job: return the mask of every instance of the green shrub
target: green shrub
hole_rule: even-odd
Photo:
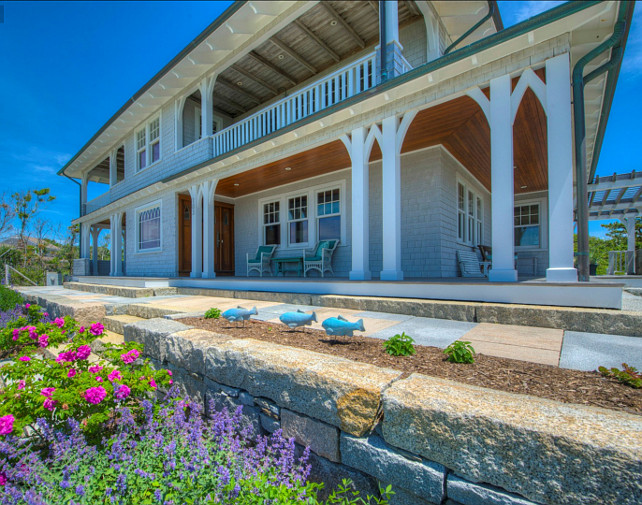
[[[448,361],[455,363],[474,363],[474,357],[475,351],[470,342],[457,340],[449,345],[449,346],[442,352],[448,356]]]
[[[401,335],[397,334],[387,340],[382,344],[387,353],[393,356],[406,356],[415,355],[416,351],[413,345],[414,340],[403,331]]]
[[[634,367],[629,366],[625,363],[622,363],[622,371],[615,367],[608,369],[602,366],[598,368],[599,371],[603,376],[617,379],[621,383],[637,389],[642,387],[642,374]]]
[[[8,311],[14,309],[16,305],[25,303],[22,296],[14,290],[3,285],[0,285],[0,310],[4,311]]]
[[[221,310],[217,308],[211,308],[205,312],[204,318],[207,319],[213,318],[214,319],[218,319],[221,315]]]

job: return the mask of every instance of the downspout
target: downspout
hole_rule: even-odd
[[[628,31],[626,19],[630,19],[634,6],[633,2],[626,2],[622,1],[619,7],[618,18],[611,36],[579,60],[573,70],[573,90],[575,149],[575,169],[576,181],[578,252],[578,277],[580,282],[589,282],[589,245],[588,222],[588,179],[586,159],[586,134],[584,92],[584,86],[593,79],[605,72],[609,71],[609,80],[613,85],[617,75],[613,73],[613,69],[619,69],[622,60],[623,52],[622,43]],[[609,61],[584,77],[583,73],[586,65],[598,56],[613,47]],[[610,78],[614,74],[614,79]]]
[[[487,14],[461,36],[451,44],[444,50],[444,55],[448,54],[452,50],[464,40],[474,32],[482,25],[495,14],[495,2],[489,2],[489,10]]]
[[[379,27],[380,49],[380,82],[385,82],[388,78],[388,50],[386,24],[386,0],[379,0]]]
[[[77,181],[69,176],[63,171],[62,174],[63,175],[70,180],[75,183],[79,186],[79,217],[82,217],[82,184]],[[79,226],[79,258],[83,257],[82,256],[82,250],[81,252],[82,244],[82,222]]]

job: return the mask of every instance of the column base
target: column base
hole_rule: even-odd
[[[578,282],[578,274],[577,269],[573,268],[548,268],[546,271],[546,278],[547,282]]]
[[[403,271],[399,270],[384,270],[380,272],[380,280],[385,281],[402,281],[404,277]]]
[[[349,272],[349,280],[356,281],[371,280],[372,276],[370,271],[358,270],[354,270]]]
[[[202,273],[200,272],[190,272],[190,278],[200,278],[202,277]]]
[[[203,272],[202,274],[202,278],[212,279],[216,277],[216,273],[214,272],[211,273],[207,272]]]
[[[492,282],[517,282],[517,271],[514,269],[498,269],[492,268],[489,272],[488,280]]]

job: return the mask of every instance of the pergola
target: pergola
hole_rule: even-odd
[[[642,215],[642,172],[632,172],[623,174],[614,174],[610,176],[596,177],[594,182],[588,186],[589,220],[619,219],[625,226],[627,231],[627,252],[609,251],[609,273],[611,274],[617,271],[624,271],[629,274],[635,273],[635,227],[636,219]]]

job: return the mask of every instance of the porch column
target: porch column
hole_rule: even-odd
[[[379,1],[380,25],[381,76],[384,81],[394,77],[399,74],[395,64],[403,48],[400,43],[399,38],[398,5],[397,0],[383,0]]]
[[[118,149],[113,149],[110,154],[109,161],[109,175],[110,187],[114,186],[117,182],[117,155]]]
[[[382,203],[383,269],[380,274],[380,279],[398,281],[403,279],[403,273],[401,267],[401,197],[400,164],[400,153],[398,147],[397,134],[398,120],[395,115],[384,119],[382,123]]]
[[[511,104],[511,79],[508,74],[491,80],[490,85],[491,100],[489,105],[491,148],[491,204],[492,216],[491,220],[492,268],[489,274],[489,281],[506,282],[514,282],[518,279],[514,264],[514,184],[513,161],[513,138]]]
[[[635,268],[635,234],[637,215],[631,217],[623,218],[622,221],[626,228],[627,234],[627,242],[626,265],[626,272],[628,275],[632,275],[636,273]]]
[[[98,242],[99,236],[101,229],[96,226],[92,226],[91,231],[92,240],[93,244],[92,266],[93,270],[93,275],[98,275]]]
[[[546,109],[547,115],[548,173],[549,267],[546,272],[547,281],[556,282],[578,282],[578,275],[573,263],[574,256],[573,249],[573,155],[570,80],[570,70],[569,55],[565,53],[546,61]]]
[[[352,266],[349,276],[349,280],[371,280],[371,275],[369,261],[369,166],[368,162],[370,149],[366,146],[366,128],[361,127],[353,130],[350,138],[346,135],[341,138],[349,152],[352,164],[351,172],[352,182]]]
[[[205,138],[213,134],[213,97],[212,95],[216,76],[211,76],[202,80],[199,86],[199,88],[201,95],[201,138]]]
[[[111,255],[110,253],[112,267],[110,276],[123,276],[122,263],[122,220],[123,212],[113,213],[110,219],[111,223]]]
[[[88,223],[82,223],[81,228],[81,258],[90,259],[90,233],[91,225]]]
[[[116,255],[115,253],[116,247],[115,240],[116,242],[115,235],[116,235],[115,230],[116,219],[114,213],[110,217],[110,271],[109,276],[116,276],[115,270],[116,271],[115,265],[116,259]]]
[[[187,97],[183,96],[175,101],[175,147],[177,151],[183,147],[183,113],[185,102]]]
[[[200,186],[203,202],[203,265],[202,278],[215,278],[215,211],[214,196],[218,180],[204,181]]]
[[[202,251],[203,247],[202,236],[202,201],[200,187],[199,185],[193,185],[189,190],[191,198],[192,217],[191,224],[191,236],[192,270],[189,276],[194,278],[201,277],[202,273]]]
[[[86,213],[87,198],[88,178],[88,174],[84,174],[81,179],[81,196],[80,194],[81,202],[81,216],[84,216],[87,212]]]

